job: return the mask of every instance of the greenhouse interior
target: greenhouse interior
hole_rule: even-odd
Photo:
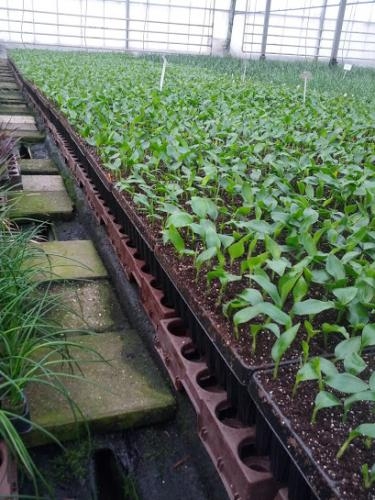
[[[0,0],[0,497],[6,499],[103,500],[375,500],[375,0]]]

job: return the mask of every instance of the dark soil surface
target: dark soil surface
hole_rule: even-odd
[[[277,410],[273,410],[267,402],[268,410],[281,416],[280,425],[284,430],[286,426],[292,428],[295,434],[305,443],[315,462],[336,484],[340,499],[375,500],[375,486],[366,491],[362,484],[361,465],[367,463],[370,469],[375,459],[375,443],[367,450],[362,439],[355,439],[341,458],[337,459],[336,454],[351,430],[361,423],[370,423],[374,421],[373,407],[372,403],[363,402],[354,404],[346,422],[342,422],[342,410],[338,407],[318,411],[317,421],[314,425],[310,423],[315,397],[318,392],[317,381],[303,382],[293,399],[292,392],[297,368],[293,365],[284,367],[280,370],[278,379],[273,379],[271,372],[265,372],[257,374],[257,378],[261,383],[266,393],[277,404]],[[288,440],[288,447],[292,454],[301,457],[298,463],[302,464],[306,459],[306,454],[301,451],[297,441],[291,436]]]

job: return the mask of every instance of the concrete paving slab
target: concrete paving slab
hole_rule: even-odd
[[[64,191],[65,188],[62,177],[59,175],[27,175],[22,177],[23,190],[32,192],[36,191],[43,192],[60,191]]]
[[[135,331],[127,330],[121,335],[117,333],[109,333],[91,336],[78,336],[72,339],[83,348],[95,350],[106,362],[96,355],[73,347],[70,351],[79,361],[79,365],[84,375],[84,379],[60,378],[70,396],[80,409],[81,414],[74,414],[65,397],[47,386],[31,384],[27,390],[32,420],[55,435],[60,440],[76,439],[78,433],[84,432],[85,421],[93,431],[110,431],[147,425],[165,420],[173,416],[175,409],[175,400],[144,347],[143,343]],[[26,445],[35,446],[49,442],[50,438],[35,428],[30,434],[25,435]],[[61,371],[68,371],[67,367],[61,367]],[[78,369],[75,374],[79,375]]]
[[[2,98],[6,97],[13,98],[18,98],[22,99],[23,98],[23,94],[19,90],[9,89],[0,89],[0,97]]]
[[[88,240],[72,240],[70,241],[50,241],[35,244],[46,253],[34,257],[26,262],[24,266],[36,266],[41,269],[41,272],[35,275],[34,279],[41,282],[46,281],[106,278],[107,272],[101,260],[96,251],[92,241]]]
[[[20,191],[9,194],[9,199],[12,200],[13,205],[10,211],[11,217],[15,218],[36,217],[41,219],[56,218],[70,218],[73,214],[73,204],[66,191],[41,192],[36,192]]]
[[[17,84],[13,81],[12,82],[0,81],[0,89],[4,89],[19,90],[19,88]]]
[[[21,169],[21,174],[25,175],[34,174],[39,174],[43,175],[54,174],[58,173],[58,169],[52,160],[30,159],[23,159],[18,161]]]
[[[27,115],[16,115],[18,116],[10,115],[1,115],[0,118],[0,123],[9,124],[17,124],[19,125],[25,123],[30,124],[34,124],[35,126],[35,119],[33,116]]]
[[[108,280],[103,279],[94,281],[84,282],[54,283],[50,289],[50,293],[59,295],[58,301],[59,305],[54,309],[52,319],[58,324],[71,331],[84,330],[88,330],[100,333],[108,331],[117,331],[124,327],[129,325],[122,312],[114,292]]]
[[[0,103],[0,114],[10,114],[8,113],[15,114],[23,114],[21,115],[28,114],[32,114],[28,107],[26,105],[16,104],[8,104]]]
[[[40,133],[37,128],[36,124],[28,123],[19,123],[21,124],[13,123],[1,123],[2,127],[9,131],[10,131],[18,137],[23,137],[26,132],[29,140],[29,135],[32,132],[36,134],[40,134]],[[31,140],[36,140],[33,135]]]
[[[23,142],[39,142],[44,140],[45,139],[45,135],[44,133],[37,130],[26,130],[17,128],[17,129],[12,130],[7,127],[7,129],[11,131],[13,136],[20,139]]]

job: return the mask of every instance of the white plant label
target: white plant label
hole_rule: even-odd
[[[243,84],[245,81],[247,69],[247,61],[245,61],[243,67],[242,80]]]
[[[160,80],[159,90],[162,91],[164,83],[166,67],[167,65],[167,61],[164,55],[163,57],[162,55],[163,63]]]
[[[351,71],[351,70],[353,66],[352,64],[344,64],[344,68],[343,66],[344,71]]]
[[[305,71],[300,74],[300,78],[304,80],[303,100],[303,104],[305,104],[306,100],[307,88],[307,84],[308,80],[312,79],[312,75],[311,72],[307,71]]]

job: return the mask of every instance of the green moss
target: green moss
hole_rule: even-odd
[[[60,484],[68,483],[73,478],[80,482],[84,481],[87,476],[92,449],[90,440],[79,440],[68,444],[58,455],[51,460],[51,475],[53,480]]]
[[[173,416],[175,408],[175,401],[154,365],[137,334],[132,330],[125,330],[122,335],[111,333],[96,335],[70,337],[77,343],[85,347],[85,352],[71,350],[73,355],[78,358],[84,379],[60,379],[72,398],[81,410],[81,414],[74,414],[63,396],[48,388],[38,385],[30,386],[28,393],[32,418],[35,422],[48,430],[61,440],[76,439],[77,433],[85,431],[85,424],[89,425],[90,429],[97,431],[117,430],[139,426],[143,426],[166,420]],[[27,436],[28,444],[34,446],[48,442],[47,436],[35,430]],[[101,358],[93,353],[99,353]],[[86,350],[91,349],[91,353]]]

